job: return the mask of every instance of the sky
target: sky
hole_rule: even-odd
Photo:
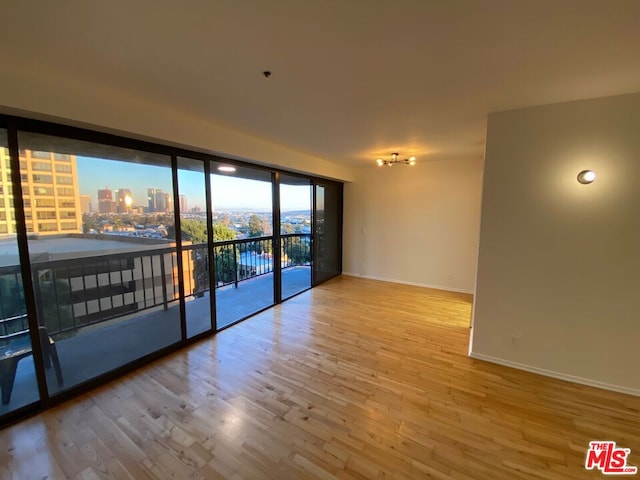
[[[147,206],[147,188],[161,189],[166,193],[172,193],[172,177],[170,168],[150,165],[78,156],[77,163],[80,195],[90,195],[93,209],[97,211],[97,190],[107,186],[112,190],[127,188],[131,190],[133,198],[133,205]],[[271,211],[271,183],[232,177],[227,175],[211,175],[212,192],[214,211],[239,210]],[[188,210],[198,205],[204,212],[205,202],[205,188],[203,180],[203,173],[187,170],[178,170],[179,193],[186,195]],[[281,211],[310,210],[310,188],[306,186],[281,185]]]

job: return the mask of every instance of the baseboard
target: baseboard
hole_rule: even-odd
[[[342,271],[342,275],[357,277],[387,282],[421,287],[435,289],[439,290],[452,292],[469,294],[473,295],[475,293],[472,291],[450,287],[446,287],[428,284],[413,282],[402,280],[376,276],[359,274],[358,273]]]
[[[607,390],[631,395],[640,397],[640,389],[631,388],[607,383],[593,380],[568,374],[540,368],[503,359],[473,352],[468,354],[472,358],[513,368],[526,371],[537,374],[562,380],[589,386]]]

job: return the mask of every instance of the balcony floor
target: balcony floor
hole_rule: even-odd
[[[56,342],[64,380],[63,390],[105,373],[176,342],[180,340],[179,306],[176,301],[166,310],[161,308],[148,310],[135,314],[83,328],[76,335]],[[232,285],[216,289],[216,300],[218,327],[225,326],[273,304],[273,273],[240,282],[236,288]],[[37,401],[38,393],[33,360],[31,356],[19,361],[11,402],[7,405],[0,405],[0,415],[19,407]],[[208,292],[201,298],[190,297],[186,303],[187,336],[190,337],[210,329],[210,301]],[[282,271],[283,294],[284,298],[309,288],[311,284],[311,267],[294,267]],[[52,368],[46,371],[49,392],[55,393],[58,388]]]

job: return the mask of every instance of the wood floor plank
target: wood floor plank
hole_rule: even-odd
[[[583,465],[589,440],[611,439],[632,450],[628,464],[640,466],[640,398],[565,382],[471,359],[467,355],[472,298],[467,295],[343,276],[304,293],[283,304],[62,405],[0,431],[0,479],[54,478],[89,479],[357,479],[558,479],[601,478],[599,471],[587,472]]]

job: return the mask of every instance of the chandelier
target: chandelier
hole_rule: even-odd
[[[378,158],[376,161],[378,166],[392,166],[395,164],[402,164],[411,166],[415,165],[415,160],[416,160],[414,156],[408,157],[410,158],[400,159],[398,157],[399,153],[391,153],[391,160],[385,160]]]

